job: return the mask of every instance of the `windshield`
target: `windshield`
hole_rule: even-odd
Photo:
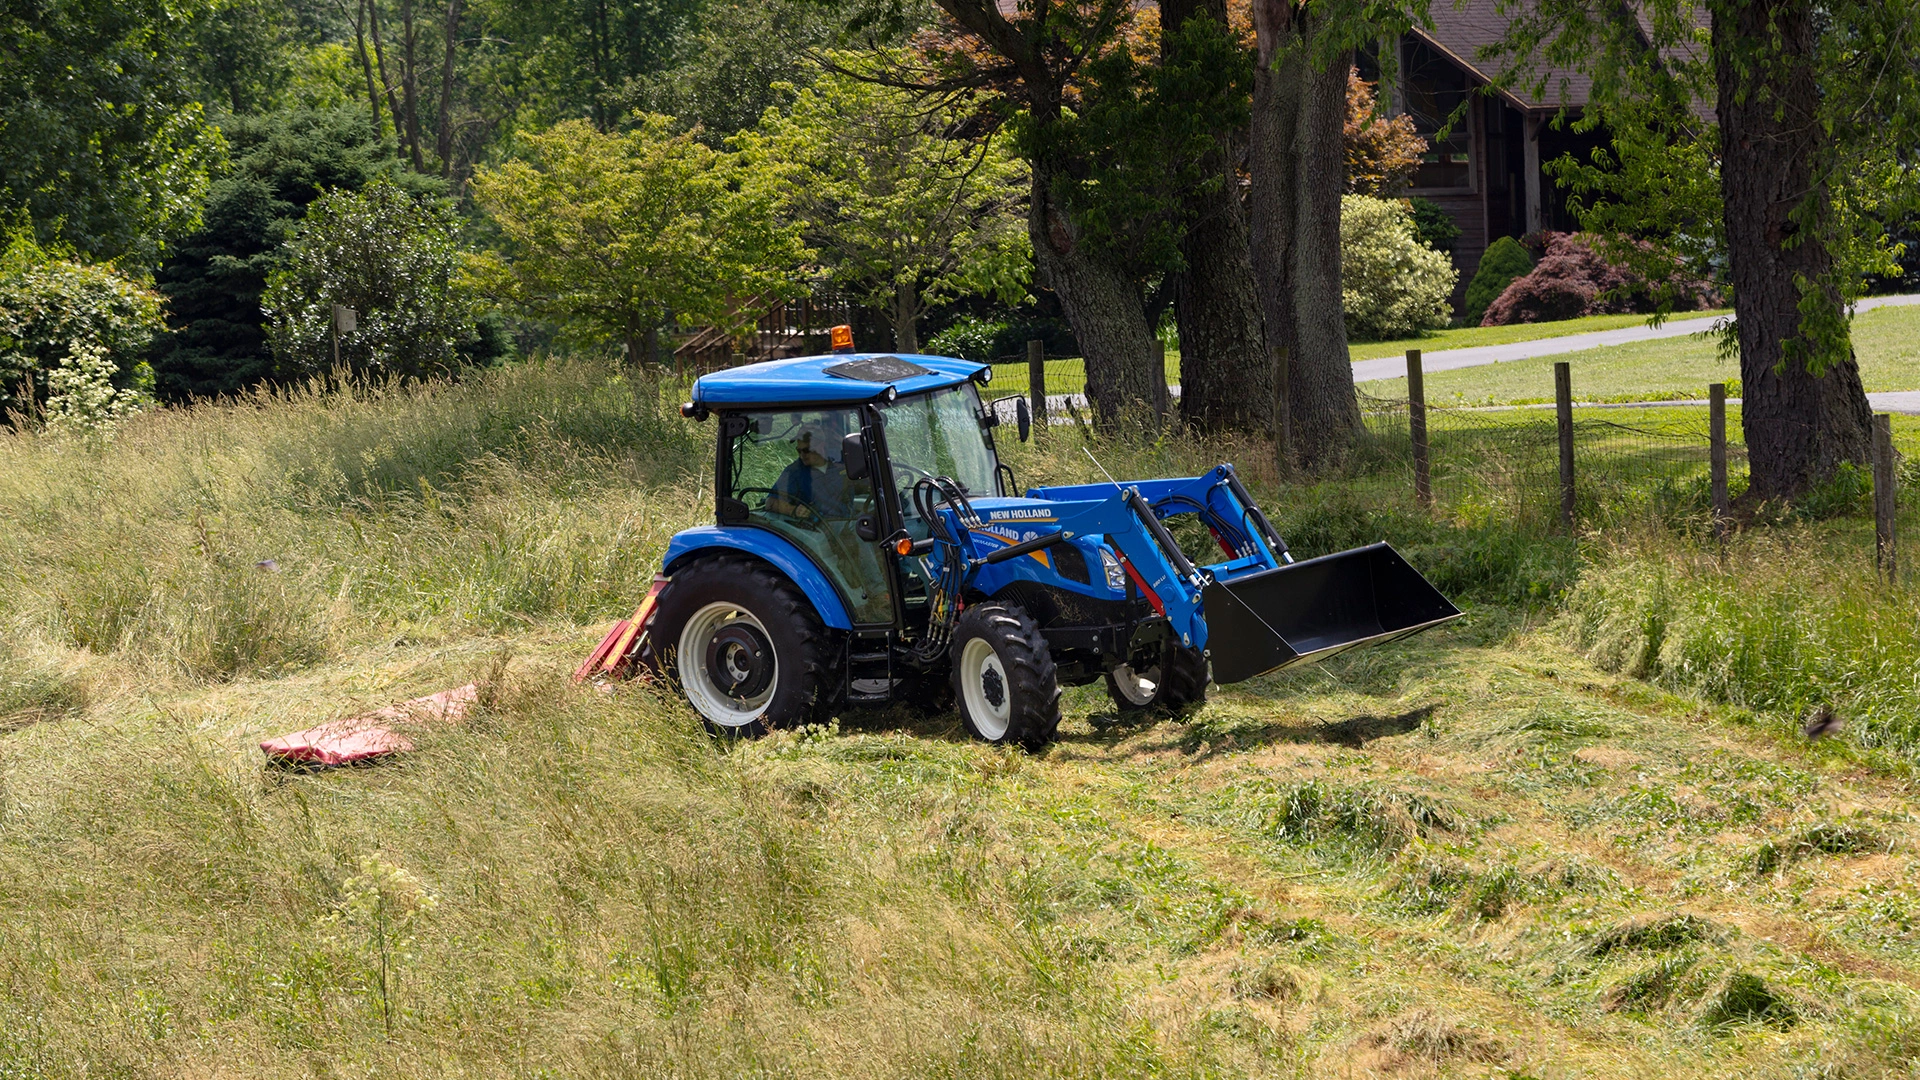
[[[900,505],[910,513],[912,502],[910,492],[915,482],[927,476],[947,476],[958,482],[971,497],[997,495],[996,459],[980,421],[981,405],[976,388],[969,383],[882,404],[887,444],[897,486],[903,493]]]

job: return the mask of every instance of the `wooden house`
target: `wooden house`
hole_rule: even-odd
[[[1577,133],[1570,122],[1586,103],[1591,80],[1576,72],[1549,72],[1541,94],[1528,85],[1496,87],[1501,68],[1480,54],[1503,37],[1510,19],[1496,10],[1495,0],[1469,0],[1461,7],[1449,0],[1431,7],[1432,28],[1417,28],[1401,38],[1397,68],[1380,91],[1395,112],[1408,114],[1431,145],[1405,195],[1428,199],[1446,209],[1462,232],[1451,253],[1461,276],[1460,295],[1489,244],[1502,236],[1518,237],[1544,230],[1568,231],[1576,228],[1565,195],[1541,166],[1569,152],[1583,158],[1605,139],[1600,132]],[[1362,59],[1361,74],[1370,81],[1381,78],[1378,56]],[[1448,123],[1463,102],[1466,106],[1463,122]],[[1565,108],[1569,123],[1553,124]]]

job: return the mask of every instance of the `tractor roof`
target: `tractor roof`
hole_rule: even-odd
[[[693,402],[711,407],[792,405],[865,402],[886,396],[890,386],[900,396],[965,383],[988,366],[954,358],[914,354],[844,353],[767,361],[707,374],[698,379],[693,390]]]

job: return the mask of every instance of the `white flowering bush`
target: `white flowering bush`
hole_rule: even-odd
[[[65,357],[46,374],[48,392],[45,407],[45,426],[49,432],[87,437],[108,437],[121,420],[151,404],[152,371],[143,361],[144,379],[131,386],[117,387],[114,383],[120,369],[101,343],[81,339],[72,341]]]
[[[1451,315],[1449,298],[1459,277],[1448,256],[1418,241],[1411,212],[1405,201],[1346,194],[1342,199],[1341,240],[1343,303],[1349,337],[1356,340],[1378,340],[1415,335],[1425,330],[1445,327]]]

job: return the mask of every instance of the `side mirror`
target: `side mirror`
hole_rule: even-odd
[[[856,432],[844,435],[841,445],[841,459],[848,481],[856,481],[864,479],[869,475],[869,464],[862,433]]]
[[[1025,396],[1016,397],[1016,418],[1019,441],[1025,442],[1030,440],[1032,420],[1029,404]]]

